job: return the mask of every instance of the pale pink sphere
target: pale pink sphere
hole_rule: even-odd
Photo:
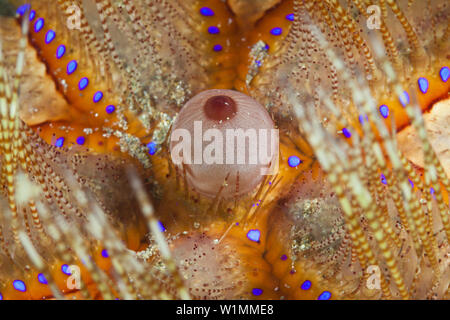
[[[172,127],[171,140],[170,145],[172,160],[179,169],[180,173],[186,172],[187,183],[200,194],[213,199],[223,187],[219,196],[227,198],[251,193],[262,180],[265,174],[273,174],[273,169],[270,173],[268,168],[276,168],[278,159],[278,134],[271,117],[264,107],[249,96],[233,90],[213,89],[199,93],[187,102],[180,111]]]

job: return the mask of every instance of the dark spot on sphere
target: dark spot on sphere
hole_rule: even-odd
[[[204,106],[204,110],[205,114],[209,119],[219,121],[223,121],[228,120],[232,118],[236,115],[237,109],[236,103],[230,96],[222,95],[218,95],[212,97],[207,100]]]

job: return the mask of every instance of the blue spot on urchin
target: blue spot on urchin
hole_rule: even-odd
[[[57,139],[55,143],[55,146],[60,148],[63,147],[64,143],[64,139],[65,141],[64,137],[61,137]]]
[[[156,153],[157,149],[157,144],[155,142],[151,142],[147,144],[147,149],[148,147],[149,153],[150,155],[154,155]]]
[[[362,125],[363,124],[369,120],[367,115],[359,115],[359,121]]]
[[[288,162],[289,166],[294,168],[298,166],[298,165],[302,163],[302,160],[298,157],[294,155],[295,156],[291,156],[288,158]]]
[[[386,178],[384,174],[381,174],[381,182],[386,185],[387,183],[387,182]]]
[[[319,295],[318,300],[329,300],[331,297],[331,293],[328,291],[324,291]]]
[[[108,105],[105,110],[106,110],[107,113],[110,114],[114,112],[116,108],[114,105]]]
[[[379,107],[380,114],[381,114],[383,118],[387,118],[389,115],[389,107],[387,105],[383,105]]]
[[[418,83],[420,91],[424,94],[427,93],[429,87],[429,83],[427,79],[423,77],[422,77],[418,79]]]
[[[450,77],[450,68],[446,66],[445,66],[440,69],[440,76],[443,82],[447,82]]]
[[[59,45],[61,46],[58,46],[56,54],[57,59],[58,59],[62,58],[66,51],[66,47],[63,45]]]
[[[41,31],[44,26],[44,22],[45,23],[43,18],[40,18],[35,22],[34,27],[35,32],[37,32]]]
[[[64,274],[69,275],[71,275],[70,267],[66,264],[65,264],[61,266],[61,270]]]
[[[98,103],[103,97],[103,93],[101,91],[97,91],[94,95],[93,97],[93,101],[94,103]]]
[[[343,128],[342,131],[343,135],[347,138],[351,138],[351,136],[352,136],[350,132],[347,128]]]
[[[399,98],[400,102],[402,105],[404,107],[410,103],[410,99],[409,95],[407,91],[404,91],[400,96]]]
[[[48,30],[46,34],[45,41],[46,44],[48,44],[52,42],[55,38],[56,34],[55,31],[51,30]]]
[[[220,33],[220,29],[216,26],[212,26],[208,27],[208,32],[211,34],[218,34]]]
[[[21,6],[17,9],[16,13],[21,16],[25,14],[31,7],[31,5],[29,4],[25,4]]]
[[[304,290],[309,290],[311,288],[312,284],[310,280],[307,280],[303,282],[301,286],[301,289]]]
[[[256,229],[253,229],[248,231],[247,236],[248,239],[255,242],[259,242],[260,240],[261,233],[260,230]]]
[[[67,65],[67,74],[69,75],[76,71],[78,65],[76,60],[74,60],[70,61]]]
[[[215,13],[214,12],[211,8],[207,7],[203,7],[199,10],[200,12],[203,16],[214,16]]]
[[[274,27],[276,28],[271,29],[270,33],[275,36],[277,36],[281,35],[283,30],[281,29],[283,28],[278,27]]]
[[[84,136],[81,136],[77,137],[76,141],[78,145],[84,145],[85,143],[85,138]]]
[[[20,280],[14,280],[13,282],[13,286],[17,291],[24,292],[27,290],[26,286],[24,282]]]
[[[78,86],[80,91],[84,90],[87,87],[89,83],[89,79],[86,77],[82,77],[84,78],[80,79]]]
[[[213,49],[215,52],[219,52],[222,51],[223,47],[221,46],[223,45],[217,44],[215,45],[214,45]]]
[[[252,290],[252,294],[255,296],[260,296],[263,292],[263,290],[259,288],[253,288]]]
[[[159,222],[158,220],[158,227],[161,232],[165,232],[166,230],[166,229],[160,220]]]
[[[39,273],[38,276],[38,281],[43,284],[47,285],[48,283],[48,282],[45,276],[43,275],[45,274]]]

